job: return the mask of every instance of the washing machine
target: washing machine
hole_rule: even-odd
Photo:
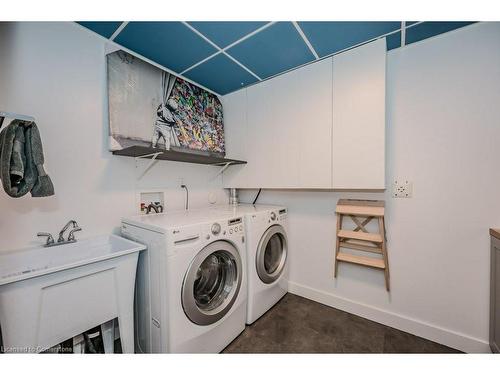
[[[246,324],[252,324],[280,300],[288,292],[288,279],[289,261],[287,232],[288,228],[287,219],[287,211],[285,207],[266,205],[253,205],[239,204],[234,206],[229,205],[216,207],[222,212],[229,212],[234,215],[240,215],[244,217],[246,239],[248,287]]]
[[[142,215],[122,220],[121,232],[123,236],[147,245],[148,249],[139,258],[137,274],[135,306],[135,337],[136,353],[216,353],[221,351],[244,330],[246,318],[247,291],[245,233],[242,216],[227,212],[200,210],[190,210],[162,214]]]

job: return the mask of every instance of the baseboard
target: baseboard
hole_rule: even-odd
[[[468,353],[491,353],[488,342],[438,326],[384,310],[358,302],[337,296],[333,294],[289,281],[289,292],[312,300],[362,317],[415,335],[462,351]]]

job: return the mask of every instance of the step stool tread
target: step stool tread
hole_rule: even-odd
[[[385,264],[383,259],[378,259],[374,258],[355,255],[344,253],[339,252],[336,258],[339,262],[340,261],[357,264],[376,268],[385,269]]]
[[[336,214],[349,215],[370,216],[379,217],[383,217],[385,209],[384,207],[365,206],[345,205],[336,205]]]
[[[372,242],[381,243],[383,242],[383,239],[381,235],[377,233],[367,233],[359,231],[343,230],[339,230],[338,235],[338,237],[342,238],[346,238]]]

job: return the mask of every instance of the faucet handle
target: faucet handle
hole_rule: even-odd
[[[81,231],[82,229],[82,228],[78,226],[70,230],[68,237],[68,241],[76,241],[74,234],[74,232]]]
[[[59,233],[58,241],[56,242],[60,243],[65,242],[64,238],[64,234],[67,229],[71,226],[73,227],[71,228],[77,228],[78,226],[77,222],[74,220],[69,220]]]
[[[53,234],[51,234],[47,232],[38,232],[37,235],[39,237],[47,237],[46,244],[45,244],[46,246],[50,245],[54,243],[54,239],[52,235]]]

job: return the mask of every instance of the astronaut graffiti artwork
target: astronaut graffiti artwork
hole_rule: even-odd
[[[178,105],[173,99],[169,99],[166,104],[167,105],[161,104],[159,105],[157,111],[157,116],[154,127],[152,142],[152,147],[154,148],[158,147],[158,144],[161,139],[163,139],[165,149],[170,149],[170,145],[178,146],[180,145],[175,131],[176,125],[176,120],[174,116],[178,109]]]
[[[162,70],[123,51],[117,51],[107,55],[108,96],[109,118],[109,145],[111,152],[136,145],[164,150],[174,149],[178,151],[194,150],[225,155],[223,111],[219,97],[166,71]]]

